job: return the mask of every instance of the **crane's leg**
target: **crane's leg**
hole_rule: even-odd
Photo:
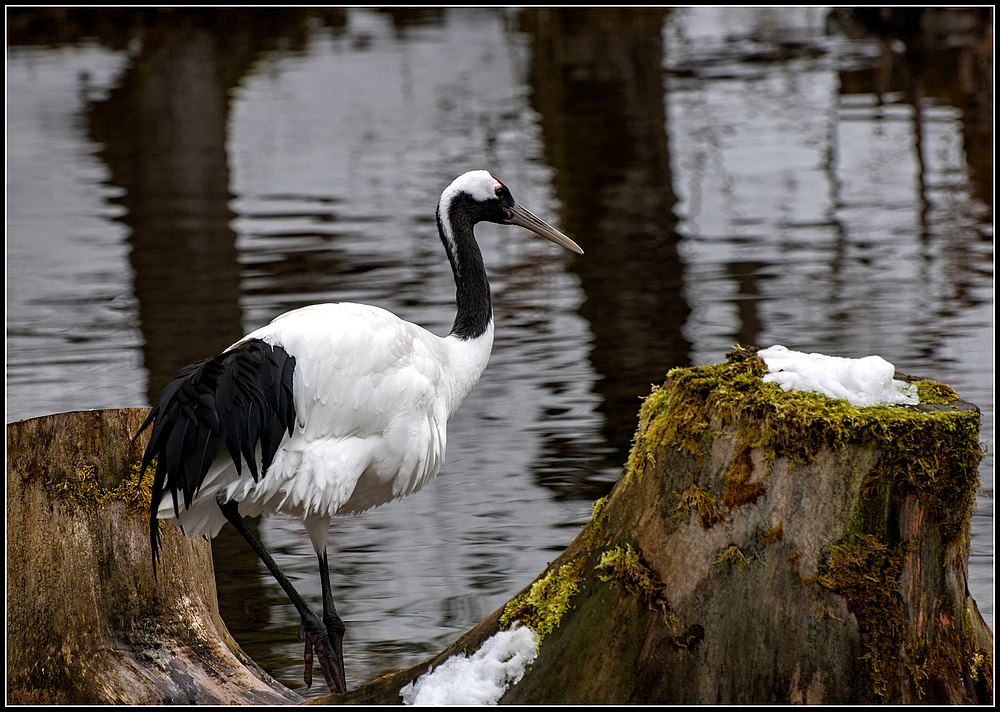
[[[329,689],[335,693],[344,693],[346,689],[341,652],[342,630],[334,645],[328,630],[328,626],[325,622],[328,596],[332,599],[329,593],[329,582],[325,562],[321,562],[324,581],[324,621],[315,615],[276,564],[269,553],[239,513],[236,501],[225,502],[219,501],[219,507],[226,518],[237,530],[254,550],[284,591],[300,615],[302,622],[299,635],[300,641],[305,643],[304,660],[305,665],[304,678],[307,687],[311,687],[313,652],[315,652]],[[334,610],[332,616],[343,627]]]
[[[329,574],[327,553],[324,549],[322,555],[318,555],[323,599],[323,621],[332,642],[336,656],[336,660],[339,666],[340,680],[346,680],[342,651],[342,643],[346,627],[337,613],[333,600]]]

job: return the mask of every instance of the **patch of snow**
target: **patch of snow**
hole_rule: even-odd
[[[500,631],[483,643],[479,650],[470,656],[455,655],[437,667],[399,690],[405,705],[481,705],[496,704],[509,685],[517,683],[537,655],[538,634],[525,625],[511,630]]]
[[[919,401],[915,385],[892,379],[895,373],[894,366],[879,356],[870,356],[858,359],[852,359],[792,351],[783,346],[777,345],[757,352],[765,362],[770,372],[762,378],[766,382],[775,382],[785,391],[794,390],[821,393],[831,398],[847,400],[851,405],[863,407],[878,405],[916,405]]]

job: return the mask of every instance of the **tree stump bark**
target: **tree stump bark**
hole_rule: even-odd
[[[993,637],[966,588],[970,520],[982,451],[978,440],[979,412],[946,387],[920,381],[921,406],[857,408],[813,394],[787,393],[760,380],[766,369],[753,349],[737,349],[724,365],[676,370],[645,400],[629,465],[608,498],[595,504],[594,515],[579,536],[530,586],[431,662],[382,678],[338,698],[340,702],[399,703],[398,689],[453,655],[475,650],[492,634],[519,621],[544,635],[535,662],[501,703],[841,704],[878,703],[993,703]]]
[[[163,555],[154,579],[148,537],[149,482],[139,482],[137,469],[145,442],[131,442],[148,408],[66,413],[7,425],[7,700],[12,703],[231,704],[288,704],[302,699],[259,669],[233,641],[219,615],[210,544],[205,538],[188,539],[176,527],[162,526]]]

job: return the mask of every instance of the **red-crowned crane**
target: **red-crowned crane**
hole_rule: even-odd
[[[158,557],[160,517],[178,523],[188,535],[216,535],[228,520],[245,538],[286,593],[303,620],[298,637],[304,644],[305,684],[311,686],[314,651],[330,690],[339,693],[347,690],[341,646],[345,629],[332,600],[326,546],[332,516],[361,512],[417,491],[438,473],[445,456],[447,423],[481,377],[491,353],[494,329],[489,283],[473,227],[479,221],[518,225],[575,252],[583,253],[578,245],[516,203],[507,187],[485,170],[463,173],[443,191],[437,207],[437,226],[456,281],[457,313],[450,335],[442,338],[377,307],[346,303],[314,305],[285,313],[218,355],[181,369],[161,393],[138,433],[153,424],[142,464],[143,472],[156,459],[150,518],[150,535],[154,571]],[[301,518],[318,557],[323,599],[322,619],[312,612],[242,517],[282,512]]]

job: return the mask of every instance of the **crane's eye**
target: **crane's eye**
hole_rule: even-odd
[[[495,195],[503,205],[508,206],[514,202],[511,194],[508,188],[502,184],[500,184],[495,189]]]

